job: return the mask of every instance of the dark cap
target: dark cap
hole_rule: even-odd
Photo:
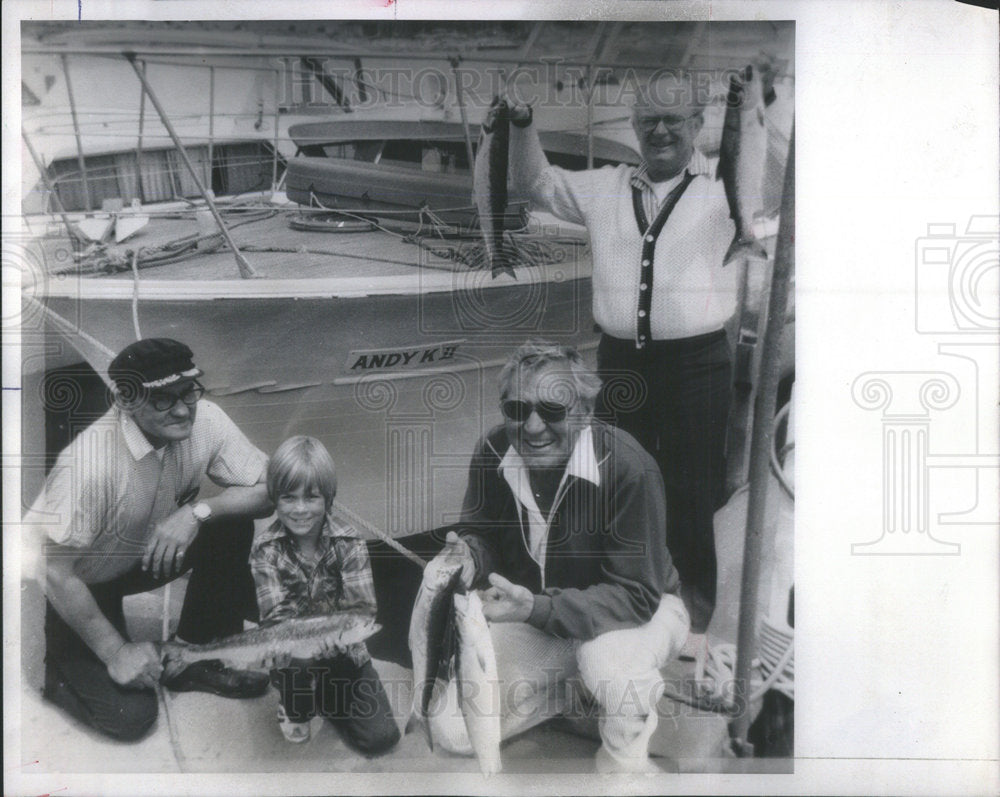
[[[178,341],[166,338],[152,338],[140,340],[127,346],[111,362],[108,369],[109,376],[118,389],[132,388],[126,392],[133,392],[138,387],[148,389],[166,386],[183,378],[194,378],[202,375],[202,371],[195,366],[192,359],[193,355],[189,347]]]

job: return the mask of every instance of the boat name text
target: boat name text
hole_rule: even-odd
[[[450,341],[434,346],[372,350],[351,350],[347,359],[347,371],[354,372],[376,370],[395,370],[410,369],[423,365],[435,364],[453,359],[462,341]]]

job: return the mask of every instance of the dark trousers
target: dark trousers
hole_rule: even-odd
[[[370,660],[359,666],[345,654],[334,658],[309,662],[293,661],[291,666],[271,671],[271,682],[278,690],[281,703],[289,719],[295,722],[304,722],[318,714],[328,719],[354,748],[366,755],[378,755],[387,751],[400,740],[400,732],[392,716],[389,701],[382,683]]]
[[[187,551],[182,572],[191,571],[177,633],[178,637],[188,642],[203,643],[218,637],[241,632],[244,619],[256,619],[257,612],[254,588],[248,562],[254,523],[248,518],[212,520],[206,522]],[[118,685],[108,675],[106,667],[52,607],[47,603],[45,624],[46,644],[45,696],[78,719],[105,734],[123,740],[135,740],[144,735],[156,719],[157,705],[155,691],[148,689],[131,689]],[[88,586],[100,610],[127,640],[123,596],[153,590],[176,578],[181,574],[161,579],[142,571],[140,561],[133,569],[110,581]]]
[[[605,384],[598,402],[598,416],[624,429],[637,439],[658,463],[665,483],[667,515],[666,543],[682,580],[682,596],[691,616],[693,632],[705,632],[715,606],[717,570],[713,515],[723,502],[725,483],[725,438],[731,398],[731,356],[724,331],[681,340],[655,341],[638,350],[634,342],[603,335],[598,350],[598,370]]]

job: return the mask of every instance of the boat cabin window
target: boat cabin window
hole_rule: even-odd
[[[381,163],[417,169],[425,171],[448,173],[469,171],[469,167],[464,142],[416,140],[399,139],[386,141],[382,152]]]
[[[387,140],[359,140],[331,143],[319,146],[308,145],[301,148],[302,155],[324,157],[384,164],[432,172],[457,173],[470,171],[464,141],[391,139]]]
[[[146,204],[200,196],[193,179],[175,149],[145,149],[139,160],[135,151],[104,155],[85,156],[86,195],[77,157],[54,160],[48,169],[63,207],[70,211],[86,210],[88,202],[91,209],[100,209],[105,201],[121,199],[126,206],[135,198]],[[210,164],[207,145],[185,148],[203,185],[210,186],[217,195],[229,195],[271,189],[274,152],[267,142],[242,142],[214,145]],[[36,193],[40,200],[38,210],[44,211],[46,193],[41,185]],[[279,170],[284,161],[279,155]]]

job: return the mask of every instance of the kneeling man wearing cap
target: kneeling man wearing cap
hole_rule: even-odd
[[[255,601],[248,563],[254,516],[266,515],[270,508],[264,483],[267,459],[217,406],[201,399],[204,393],[189,347],[172,339],[143,339],[124,348],[108,367],[115,403],[106,414],[78,435],[60,455],[31,511],[32,523],[42,530],[42,555],[38,577],[47,595],[45,697],[104,734],[126,741],[141,738],[155,721],[158,706],[153,688],[159,680],[170,689],[206,691],[229,697],[252,697],[267,690],[267,674],[233,671],[216,662],[199,662],[177,672],[165,672],[152,643],[131,641],[126,633],[122,596],[151,590],[191,571],[176,637],[195,644],[241,631],[244,617],[254,617]],[[198,489],[205,475],[223,490],[213,497],[198,502]]]

